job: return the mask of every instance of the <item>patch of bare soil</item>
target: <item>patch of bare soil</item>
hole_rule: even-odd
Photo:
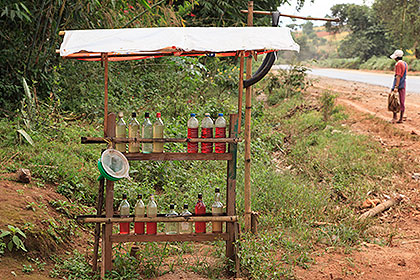
[[[420,95],[408,93],[406,103],[406,118],[403,124],[391,124],[392,113],[387,111],[387,95],[390,89],[366,84],[326,78],[317,78],[309,91],[314,95],[318,95],[327,90],[338,95],[338,103],[342,105],[349,116],[347,124],[354,132],[367,135],[379,142],[385,150],[394,149],[400,156],[400,160],[405,162],[405,173],[392,179],[397,191],[405,197],[402,203],[398,206],[381,214],[376,224],[369,229],[377,236],[388,241],[381,246],[373,243],[364,243],[355,250],[349,252],[339,251],[330,251],[326,248],[321,249],[313,254],[316,263],[308,269],[297,268],[295,272],[297,279],[420,279],[420,194],[419,182],[414,173],[420,172],[415,168],[419,166],[420,158]]]
[[[7,226],[12,225],[17,227],[25,232],[27,238],[23,240],[28,253],[24,256],[34,259],[38,259],[40,263],[45,262],[45,270],[39,270],[34,262],[30,262],[27,258],[22,256],[19,252],[10,252],[6,249],[5,255],[0,258],[0,279],[7,279],[14,277],[17,279],[50,279],[47,274],[53,266],[50,256],[54,254],[59,256],[63,254],[66,250],[71,251],[75,249],[83,250],[86,244],[86,239],[89,238],[89,234],[80,230],[74,233],[77,235],[68,240],[65,236],[61,236],[63,243],[57,243],[52,235],[51,223],[53,222],[60,228],[60,222],[66,222],[68,219],[61,214],[48,203],[52,201],[67,201],[65,197],[57,193],[51,185],[39,186],[33,181],[28,184],[21,183],[16,181],[16,175],[12,173],[4,173],[0,175],[0,229],[8,230]],[[33,270],[26,273],[22,271],[23,265],[32,266]]]

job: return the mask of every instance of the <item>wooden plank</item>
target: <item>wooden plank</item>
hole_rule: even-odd
[[[228,161],[227,166],[227,179],[226,202],[226,210],[228,216],[236,216],[236,175],[237,153],[237,144],[231,143],[228,148],[230,153],[233,155],[232,160]],[[234,245],[235,241],[234,232],[234,224],[230,223],[226,225],[226,229],[229,237],[228,241],[226,243],[226,257],[234,260],[235,256],[234,251]],[[237,136],[240,124],[239,123],[239,118],[238,114],[231,114],[230,117],[230,122],[229,137],[235,137]]]
[[[177,217],[153,217],[155,218],[133,216],[133,217],[122,218],[118,217],[114,217],[110,218],[106,217],[78,217],[77,220],[78,222],[91,223],[108,223],[129,222],[187,222],[185,221],[192,222],[235,222],[238,220],[237,216],[201,216],[181,217],[183,216]]]
[[[206,241],[225,240],[229,239],[227,233],[206,233],[198,234],[195,233],[191,234],[184,234],[168,235],[164,234],[148,235],[147,234],[141,235],[128,234],[126,235],[120,234],[111,236],[111,242],[117,243],[118,242],[153,242],[176,241]]]
[[[103,53],[102,56],[102,61],[104,64],[104,132],[105,136],[111,136],[111,135],[108,134],[108,127],[107,129],[108,123],[108,119],[107,121],[108,115],[108,55],[107,53]],[[112,136],[116,136],[114,135],[116,134],[112,135]]]
[[[243,140],[239,138],[156,138],[152,139],[148,138],[131,138],[109,137],[81,137],[81,144],[94,144],[107,143],[110,141],[116,143],[128,143],[132,142],[145,143],[159,142],[170,143],[186,143],[191,142],[196,143],[200,142],[227,143],[237,143]]]
[[[251,202],[250,198],[251,192],[250,180],[251,160],[250,146],[251,140],[251,106],[252,86],[246,87],[245,106],[245,148],[244,181],[244,190],[245,226],[245,231],[249,231],[251,227]],[[247,26],[253,26],[253,1],[248,1],[248,15]],[[246,79],[250,79],[252,74],[252,56],[247,57],[246,72]]]
[[[341,20],[338,18],[321,18],[307,17],[292,15],[284,14],[280,13],[280,16],[292,18],[308,20],[314,20],[331,21],[338,22]],[[269,15],[270,15],[274,12],[268,11],[253,11],[254,14]],[[241,10],[242,13],[249,13],[248,10]]]
[[[232,160],[232,154],[228,153],[221,154],[215,153],[207,153],[209,154],[203,153],[151,153],[147,154],[143,153],[125,153],[125,155],[128,160],[159,160],[163,161],[184,160]]]
[[[102,250],[102,258],[101,275],[101,279],[104,279],[105,277],[106,272],[105,267],[105,261],[104,263],[105,253],[103,249]],[[102,227],[102,248],[105,248],[107,243],[110,241],[105,241],[105,236],[106,236],[105,232],[106,232],[105,228],[105,224],[103,224]]]
[[[241,127],[242,113],[242,106],[243,94],[243,90],[244,70],[244,61],[245,53],[246,52],[242,51],[240,53],[240,63],[239,76],[238,95],[238,117],[239,119],[238,124],[239,122],[238,135],[241,131]]]
[[[95,225],[95,230],[94,245],[93,260],[92,269],[95,273],[97,270],[97,263],[99,247],[99,241],[101,229],[100,225],[99,223]],[[103,204],[104,192],[104,186],[105,184],[104,179],[101,179],[99,183],[99,187],[98,194],[96,210],[97,215],[101,215],[102,213]]]
[[[112,242],[110,238],[112,234],[112,223],[106,223],[104,228],[104,232],[103,236],[104,244],[102,248],[102,268],[101,275],[105,275],[106,272],[112,270]],[[113,212],[114,188],[114,182],[107,180],[106,183],[105,213],[107,218],[112,218],[114,213]],[[115,113],[110,113],[107,118],[107,135],[111,137],[115,137],[116,115]]]

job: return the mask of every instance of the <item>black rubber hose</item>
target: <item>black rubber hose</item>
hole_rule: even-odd
[[[262,79],[269,71],[274,63],[276,59],[276,53],[274,52],[270,52],[272,53],[267,54],[264,60],[261,65],[253,75],[251,78],[243,81],[243,85],[245,88],[250,86],[256,83]],[[273,13],[272,14],[272,26],[277,27],[280,15],[280,13],[279,12],[275,12]]]

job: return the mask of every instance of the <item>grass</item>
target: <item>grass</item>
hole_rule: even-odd
[[[268,107],[261,101],[253,100],[252,141],[251,145],[252,159],[251,181],[252,185],[252,209],[260,213],[259,235],[242,234],[239,242],[241,267],[245,275],[251,279],[275,279],[292,278],[295,266],[306,268],[314,261],[310,254],[319,248],[336,247],[351,248],[369,237],[365,231],[367,225],[356,221],[358,203],[365,199],[368,191],[380,192],[385,190],[383,182],[391,181],[392,175],[400,169],[393,153],[384,153],[378,144],[366,137],[354,134],[341,124],[346,117],[339,108],[332,106],[333,98],[314,100],[301,93],[297,94],[278,95],[270,101],[273,106]],[[1,162],[6,162],[3,173],[12,172],[21,167],[30,167],[38,184],[53,183],[58,191],[73,202],[51,201],[50,206],[70,218],[85,205],[94,205],[97,189],[97,175],[96,162],[102,146],[82,146],[79,142],[80,136],[100,136],[102,132],[99,120],[70,122],[59,116],[54,117],[49,107],[38,116],[36,127],[28,131],[35,143],[33,147],[18,137],[16,130],[22,126],[20,119],[0,120]],[[213,161],[169,162],[130,162],[132,181],[122,180],[115,183],[115,210],[124,192],[128,195],[130,204],[134,206],[136,194],[143,193],[146,203],[150,194],[155,194],[160,214],[168,211],[170,203],[176,203],[178,211],[184,203],[188,203],[191,211],[195,204],[197,193],[201,192],[208,207],[211,203],[215,186],[220,188],[224,200],[226,168],[224,163]],[[141,252],[148,257],[135,261],[125,253],[126,247],[115,247],[118,258],[115,272],[110,278],[137,277],[137,273],[147,277],[169,272],[178,267],[201,274],[213,279],[224,277],[225,268],[229,266],[223,256],[223,243],[208,243],[209,251],[217,261],[209,262],[207,257],[199,256],[187,265],[183,265],[182,257],[190,255],[193,249],[189,243],[176,244],[147,244],[141,247]],[[189,112],[196,112],[202,115],[208,111],[213,115],[219,112],[230,113],[235,107],[236,95],[207,87],[206,95],[191,96],[179,93],[176,101],[163,115],[167,137],[183,137],[186,132],[185,126]],[[78,252],[72,252],[62,260],[56,260],[57,266],[51,273],[55,277],[91,278],[86,260]],[[58,243],[62,242],[61,236],[72,236],[75,225],[70,223],[59,226],[59,220],[51,219],[45,221],[49,226],[51,237]],[[243,193],[243,144],[239,146],[237,196],[237,209],[239,216],[243,215],[244,204]],[[142,105],[141,111],[156,111],[173,99],[168,96],[161,100],[149,101]],[[184,146],[175,144],[164,147],[169,151],[184,151]],[[36,205],[28,204],[28,209],[38,211]],[[323,226],[313,227],[318,222],[325,222]],[[6,161],[17,153],[13,161]],[[196,81],[198,87],[204,86]]]

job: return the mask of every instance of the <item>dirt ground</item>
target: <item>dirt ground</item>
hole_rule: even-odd
[[[377,233],[383,231],[383,236],[389,236],[388,244],[381,246],[364,242],[359,248],[350,252],[337,252],[330,248],[323,248],[314,253],[315,264],[308,269],[296,269],[296,279],[420,279],[420,191],[418,179],[413,179],[413,173],[420,172],[413,167],[406,170],[406,174],[401,178],[395,178],[397,192],[405,196],[401,204],[396,208],[381,214],[377,226],[372,226],[371,230]],[[338,95],[337,103],[343,106],[349,117],[347,124],[354,132],[368,135],[379,142],[386,151],[397,146],[401,151],[401,160],[416,163],[420,161],[420,128],[420,95],[407,93],[406,102],[406,118],[402,124],[391,124],[392,113],[387,111],[387,95],[390,89],[366,84],[326,78],[316,78],[310,90],[313,95],[318,95],[327,90]]]

